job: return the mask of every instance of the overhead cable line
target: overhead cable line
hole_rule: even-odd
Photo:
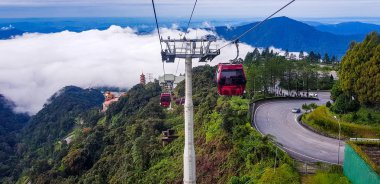
[[[161,49],[162,51],[163,49],[161,41],[161,37],[162,39],[160,32],[158,21],[156,11],[154,0],[152,0],[152,4],[154,12],[155,19],[156,25],[157,30],[159,38]]]
[[[158,33],[159,39],[161,50],[162,52],[163,48],[161,40],[161,37],[162,39],[161,35],[158,22],[156,10],[154,0],[152,0],[152,4],[154,12],[155,19],[157,31]],[[163,67],[164,77],[164,81],[166,84],[166,79],[165,66],[165,62],[163,62]]]
[[[195,1],[192,11],[191,15],[188,22],[187,27],[185,34],[186,37],[187,31],[189,29],[191,21],[192,21],[192,18],[196,7],[197,3],[198,0],[195,0]]]
[[[252,27],[243,33],[232,41],[223,46],[218,49],[216,50],[218,50],[222,49],[231,44],[235,44],[237,42],[243,37],[247,34],[261,25],[266,22],[275,15],[287,7],[294,2],[296,1],[294,0],[293,0],[278,10],[262,21],[260,23],[256,24]]]
[[[185,31],[184,37],[186,36],[188,32],[187,32],[190,27],[190,24],[192,20],[194,13],[197,3],[198,0],[195,0],[195,1],[191,14],[188,22],[187,27]],[[177,75],[179,64],[179,62],[178,62],[176,71],[176,75]],[[182,42],[182,48],[183,46],[184,42],[183,44]]]

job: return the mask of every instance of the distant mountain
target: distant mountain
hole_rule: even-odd
[[[286,17],[280,17],[276,18],[273,18],[245,36],[240,41],[256,47],[267,47],[274,46],[274,47],[295,52],[304,51],[308,52],[312,51],[321,53],[322,54],[327,53],[331,55],[343,56],[347,50],[351,41],[360,41],[364,39],[365,35],[338,35],[320,31],[309,25]],[[220,36],[228,40],[235,38],[256,24],[258,22],[237,27],[227,28],[229,27],[216,27],[216,33]]]
[[[371,32],[375,31],[380,32],[380,25],[372,24],[357,22],[346,22],[344,23],[337,24],[321,25],[316,25],[315,28],[320,31],[327,32],[339,35],[365,35]]]
[[[315,26],[313,27],[317,26],[324,25],[323,23],[315,21],[301,21],[311,26]]]

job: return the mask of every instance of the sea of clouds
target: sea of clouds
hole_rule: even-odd
[[[26,112],[32,115],[38,112],[49,97],[63,87],[73,85],[85,88],[101,86],[131,87],[139,82],[139,75],[143,72],[152,74],[156,78],[163,73],[158,37],[155,32],[147,35],[140,35],[130,28],[123,28],[116,26],[112,26],[108,29],[103,31],[97,30],[91,30],[78,33],[66,31],[48,34],[29,33],[12,39],[0,41],[0,93],[16,103],[16,112]],[[212,62],[207,64],[214,65],[220,62],[225,62],[236,56],[236,50],[233,45],[222,50],[222,54]],[[199,29],[190,31],[187,35],[188,39],[214,33]],[[163,36],[179,37],[180,32],[173,29],[161,29]],[[166,73],[175,73],[177,68],[177,62],[173,64],[165,64]],[[242,43],[240,47],[242,57],[254,48]],[[178,73],[184,73],[184,62],[180,59]],[[227,41],[218,41],[217,45],[224,45]],[[194,60],[194,66],[203,65]]]

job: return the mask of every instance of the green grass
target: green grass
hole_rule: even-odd
[[[271,168],[267,168],[258,182],[260,184],[278,184],[282,183],[291,184],[296,184],[300,183],[298,173],[291,167],[287,164],[283,164],[275,170],[276,169]]]
[[[302,121],[317,130],[326,133],[331,136],[336,137],[338,136],[339,128],[339,121],[334,118],[334,114],[325,106],[321,106],[314,110],[313,112],[306,114],[302,117]],[[340,120],[341,128],[341,136],[344,138],[356,137],[369,138],[378,138],[380,135],[380,126],[372,126],[346,122],[348,121]]]
[[[317,174],[305,177],[304,181],[302,182],[305,184],[350,184],[349,180],[342,174],[340,173],[319,172],[318,172]]]

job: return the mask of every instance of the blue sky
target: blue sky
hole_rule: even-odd
[[[152,13],[151,0],[0,0],[0,18],[19,18],[42,17],[151,17]],[[338,17],[380,17],[380,0],[297,0],[292,6],[283,11],[280,15],[284,15],[297,18],[315,18]],[[198,6],[196,12],[196,17],[233,18],[264,17],[291,0],[199,0]],[[156,0],[159,17],[187,17],[191,10],[194,0]]]

